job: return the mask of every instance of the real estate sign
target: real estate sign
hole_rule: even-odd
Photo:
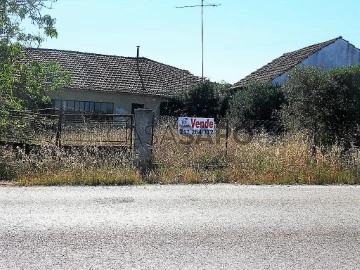
[[[178,120],[178,131],[180,135],[210,135],[215,134],[215,123],[214,118],[210,118],[190,117],[179,117]]]

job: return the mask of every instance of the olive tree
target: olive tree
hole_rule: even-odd
[[[281,91],[279,87],[276,87],[270,84],[263,84],[255,83],[241,89],[240,89],[233,95],[229,104],[228,116],[233,127],[249,130],[255,125],[261,127],[262,124],[267,123],[271,123],[272,126],[268,126],[268,128],[278,128],[280,124],[279,120],[278,113],[284,101],[283,93]]]
[[[347,149],[351,142],[355,140],[359,129],[360,119],[360,65],[350,67],[338,68],[326,71],[321,68],[300,66],[289,73],[288,78],[282,88],[286,100],[286,104],[282,110],[282,118],[286,126],[290,130],[306,130],[313,137],[315,145],[329,145],[342,143]]]

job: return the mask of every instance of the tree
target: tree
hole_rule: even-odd
[[[233,127],[244,129],[252,129],[254,125],[258,126],[257,121],[260,126],[267,122],[271,122],[271,126],[275,126],[279,125],[278,113],[284,101],[283,93],[281,91],[279,87],[275,87],[270,84],[257,84],[255,83],[237,91],[233,96],[230,102],[228,116]]]
[[[228,100],[228,89],[231,85],[224,82],[218,83],[207,81],[203,82],[205,83],[200,83],[191,88],[190,90],[179,94],[171,98],[164,108],[163,106],[162,114],[170,115],[175,116],[186,116],[209,117],[220,118],[224,116],[227,108]]]
[[[58,36],[57,32],[55,28],[55,20],[49,15],[41,13],[45,9],[51,8],[51,4],[57,0],[0,0],[0,105],[0,111],[12,109],[20,110],[29,109],[36,109],[50,103],[49,92],[58,90],[70,82],[70,76],[68,72],[62,71],[57,63],[53,62],[49,62],[44,64],[33,61],[26,56],[25,46],[40,45],[44,38],[48,37],[53,38]],[[27,23],[31,23],[43,32],[35,34],[26,31],[22,26]]]
[[[51,8],[53,3],[58,0],[0,0],[0,35],[1,41],[7,44],[17,42],[28,45],[33,45],[34,43],[41,44],[45,37],[57,38],[58,34],[55,27],[55,19],[50,16],[51,15],[41,13],[43,10]],[[25,23],[30,23],[43,32],[42,34],[26,32],[22,27]]]
[[[0,109],[11,110],[29,110],[38,109],[49,105],[51,100],[50,101],[49,93],[61,89],[62,87],[70,82],[70,77],[68,72],[61,70],[60,66],[55,62],[50,62],[41,64],[35,61],[21,61],[20,59],[24,60],[26,57],[23,51],[23,47],[19,44],[5,45],[0,43],[0,47],[2,59],[0,66],[0,96],[1,98]]]
[[[345,148],[349,148],[351,143],[355,138],[359,129],[360,119],[360,65],[350,67],[338,68],[328,71],[319,68],[300,66],[294,69],[289,75],[287,80],[283,86],[284,94],[287,102],[282,111],[282,119],[289,130],[305,130],[313,137],[314,145],[331,145],[337,143],[343,144]]]
[[[220,82],[214,83],[215,93],[218,99],[218,103],[219,105],[218,110],[218,114],[219,118],[226,117],[226,115],[229,109],[229,105],[230,99],[233,93],[231,89],[230,90],[231,84],[228,83],[224,81],[222,81]]]

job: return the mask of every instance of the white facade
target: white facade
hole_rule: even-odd
[[[65,89],[50,94],[52,100],[63,100],[95,102],[109,103],[113,104],[113,111],[108,113],[121,114],[128,114],[132,113],[133,104],[143,105],[143,108],[150,109],[154,111],[156,117],[160,116],[160,106],[162,99],[160,96],[151,96],[131,94],[118,92],[113,92],[97,91],[74,89],[69,89],[65,88]]]

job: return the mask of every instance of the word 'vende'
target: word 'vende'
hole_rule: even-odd
[[[180,135],[210,135],[215,134],[215,123],[214,118],[189,117],[179,117],[178,120],[178,130]]]

